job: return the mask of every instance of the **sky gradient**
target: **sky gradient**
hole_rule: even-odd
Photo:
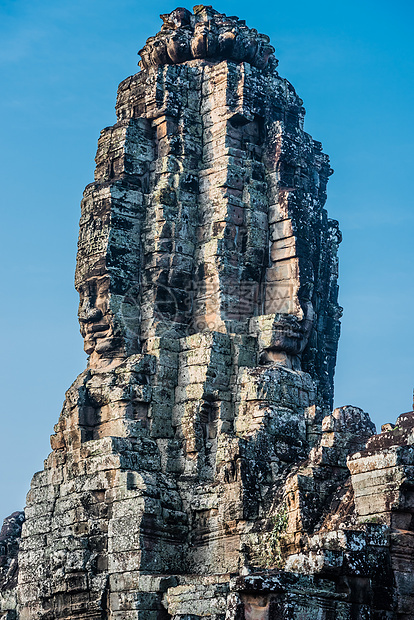
[[[149,4],[130,0],[0,0],[0,75],[2,84],[0,162],[2,173],[0,267],[2,346],[0,366],[1,395],[0,520],[15,510],[23,509],[32,474],[41,469],[50,450],[49,437],[58,418],[66,390],[87,363],[76,318],[78,299],[73,284],[81,196],[84,186],[93,180],[94,158],[100,129],[115,122],[114,106],[118,82],[137,71],[137,51],[162,25],[158,14],[172,11],[178,5],[157,0]],[[414,6],[411,1],[355,0],[334,3],[323,0],[287,2],[221,0],[213,6],[219,11],[245,19],[248,25],[268,34],[276,50],[280,74],[292,81],[307,110],[305,129],[324,146],[335,172],[328,185],[328,215],[339,220],[344,239],[340,249],[340,302],[344,310],[336,376],[336,406],[353,403],[369,412],[377,427],[411,408],[414,379],[413,278],[413,165],[414,53],[413,42]]]

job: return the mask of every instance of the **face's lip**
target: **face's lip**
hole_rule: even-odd
[[[85,325],[84,341],[85,347],[90,349],[89,353],[95,349],[98,343],[103,341],[106,339],[111,337],[111,333],[109,325],[101,325],[89,324]],[[102,329],[96,332],[96,328],[100,328]]]
[[[101,332],[109,330],[109,324],[92,323],[87,326],[87,331],[90,333]]]
[[[95,342],[96,340],[105,338],[110,335],[110,329],[109,325],[102,325],[90,324],[86,325],[85,334],[84,338],[89,341]]]

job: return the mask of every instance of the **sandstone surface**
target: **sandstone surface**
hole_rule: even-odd
[[[414,412],[402,415],[378,435],[367,413],[351,405],[332,410],[334,373],[339,334],[337,250],[342,235],[324,208],[330,165],[320,143],[304,131],[304,104],[291,84],[279,75],[270,40],[238,19],[202,5],[162,15],[162,30],[141,49],[140,71],[119,84],[115,124],[100,132],[94,181],[85,189],[81,215],[75,284],[80,296],[79,319],[89,364],[68,390],[43,470],[33,477],[25,512],[12,514],[0,534],[0,620],[326,620],[414,620]]]

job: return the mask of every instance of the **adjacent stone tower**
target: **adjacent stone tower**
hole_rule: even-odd
[[[302,102],[289,82],[279,76],[269,39],[235,17],[228,17],[207,6],[195,6],[193,14],[182,7],[164,16],[162,30],[141,49],[140,72],[119,84],[116,124],[100,132],[95,179],[84,191],[75,284],[80,296],[79,318],[89,365],[68,390],[45,469],[32,479],[19,553],[19,584],[3,587],[3,617],[24,620],[198,620],[202,618],[237,620],[394,618],[398,580],[388,541],[390,503],[382,503],[369,527],[358,522],[345,456],[362,449],[375,430],[366,413],[350,406],[331,412],[340,312],[337,300],[337,248],[341,238],[336,221],[328,219],[324,206],[330,167],[321,145],[304,132]],[[405,482],[412,453],[402,448],[391,464]],[[354,455],[351,470],[359,478],[372,469],[367,455],[362,464]],[[410,558],[403,557],[397,568],[405,575]],[[365,506],[359,482],[356,506]]]

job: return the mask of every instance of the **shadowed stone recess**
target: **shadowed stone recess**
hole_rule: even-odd
[[[270,40],[238,19],[201,5],[191,12],[181,7],[163,17],[162,30],[141,49],[140,71],[119,84],[116,108],[117,122],[100,133],[94,181],[86,187],[82,201],[75,285],[80,295],[79,320],[89,364],[68,390],[44,467],[32,480],[21,534],[22,513],[11,515],[0,537],[0,620],[368,620],[414,619],[414,413],[404,414],[377,435],[368,414],[353,405],[332,410],[334,374],[339,334],[337,251],[341,238],[337,222],[324,209],[330,165],[320,143],[304,131],[304,105],[291,84],[279,75]]]

